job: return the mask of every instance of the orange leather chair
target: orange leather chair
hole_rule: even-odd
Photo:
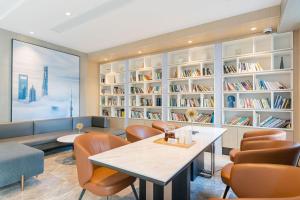
[[[154,121],[152,124],[152,128],[158,129],[159,130],[163,132],[165,132],[165,130],[169,127],[167,126],[171,126],[175,127],[175,129],[182,127],[174,123],[168,122],[158,121]]]
[[[135,182],[136,178],[127,175],[111,169],[94,165],[88,158],[90,156],[115,148],[128,144],[128,142],[116,136],[108,134],[91,133],[87,133],[76,138],[74,142],[74,150],[76,158],[77,172],[80,186],[83,188],[79,199],[81,200],[86,190],[87,190],[98,196],[110,196],[117,193],[122,190],[130,185],[137,200],[138,199],[136,191],[133,184]]]
[[[135,142],[146,138],[154,136],[160,134],[164,133],[163,132],[157,129],[152,128],[147,126],[141,125],[130,125],[132,126],[128,126],[126,129],[127,140],[131,142]]]
[[[284,200],[300,200],[300,168],[296,167],[283,165],[263,164],[237,164],[232,167],[230,181],[232,189],[237,196],[242,199],[245,198],[244,200],[273,200],[277,199]],[[219,200],[221,199],[213,198],[209,200]]]
[[[267,140],[286,140],[286,132],[281,130],[275,130],[271,129],[269,130],[265,130],[251,131],[244,133],[243,138],[241,141],[240,148],[240,150],[236,149],[231,150],[229,154],[230,155],[230,159],[233,163],[234,162],[235,156],[239,151],[243,151],[243,144],[248,141]]]
[[[264,163],[277,164],[297,166],[298,161],[300,154],[300,145],[289,141],[283,140],[260,140],[256,141],[250,141],[244,142],[243,147],[243,151],[238,152],[235,156],[234,163],[227,164],[221,171],[221,176],[223,183],[227,185],[224,193],[223,198],[227,198],[226,197],[231,185],[230,180],[232,167],[236,164],[245,163]]]

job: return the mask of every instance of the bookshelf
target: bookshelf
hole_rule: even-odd
[[[125,118],[125,90],[124,86],[125,80],[125,61],[116,62],[102,65],[100,65],[100,102],[100,116],[115,117],[121,118]]]
[[[100,65],[100,115],[111,117],[116,125],[122,124],[124,127],[131,124],[138,124],[151,125],[152,120],[172,121],[180,125],[190,124],[189,120],[184,115],[187,109],[193,107],[198,111],[198,119],[193,123],[203,126],[213,126],[221,121],[223,126],[229,130],[223,137],[223,147],[237,148],[243,135],[247,131],[262,129],[281,129],[287,131],[289,140],[293,138],[294,108],[294,93],[293,78],[294,74],[293,53],[293,32],[277,34],[262,35],[210,45],[194,47],[165,53],[133,58],[123,61],[119,61]]]
[[[168,86],[169,86],[167,95],[168,103],[167,111],[168,115],[168,121],[187,123],[191,121],[185,115],[186,110],[190,108],[195,108],[198,113],[198,117],[194,123],[206,125],[211,125],[214,121],[214,70],[214,48],[213,44],[208,46],[204,46],[181,50],[168,53]]]
[[[130,76],[129,85],[129,118],[133,120],[135,119],[154,120],[162,120],[162,62],[163,57],[162,53],[157,55],[152,55],[143,57],[135,58],[129,60],[129,72]]]
[[[289,131],[293,130],[293,33],[284,33],[282,34],[274,34],[254,37],[238,40],[223,43],[223,117],[222,121],[224,126],[258,128],[279,128]]]

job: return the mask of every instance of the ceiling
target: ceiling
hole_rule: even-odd
[[[49,42],[87,53],[98,51],[125,44],[191,27],[238,15],[273,6],[280,4],[281,0],[197,0],[89,0],[4,0],[0,0],[0,28],[31,36]],[[66,12],[71,12],[70,16],[65,15]],[[29,33],[34,31],[34,35]]]

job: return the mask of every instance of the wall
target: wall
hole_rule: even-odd
[[[300,122],[299,124],[300,116],[300,104],[299,100],[300,96],[300,79],[299,81],[300,75],[300,33],[300,29],[299,29],[295,31],[294,32],[294,46],[293,44],[294,50],[294,94],[294,107],[295,105],[294,112],[294,122],[295,126],[294,135],[294,141],[300,142]]]
[[[19,34],[4,30],[0,28],[0,122],[6,122],[10,121],[11,111],[11,47],[11,40],[16,39],[49,48],[80,56],[80,73],[81,77],[80,82],[80,113],[82,116],[87,115],[94,114],[96,109],[95,107],[96,105],[92,99],[97,98],[97,93],[95,89],[95,84],[97,88],[98,83],[94,83],[95,76],[97,79],[97,74],[94,69],[92,65],[90,70],[89,66],[88,59],[88,55],[74,50],[59,46],[39,40]]]

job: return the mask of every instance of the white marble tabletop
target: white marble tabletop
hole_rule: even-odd
[[[79,134],[72,134],[64,136],[57,138],[57,141],[63,143],[74,143],[74,140],[79,136],[83,134],[81,134],[77,133]]]
[[[193,126],[193,130],[197,130],[200,132],[192,136],[192,139],[197,142],[189,148],[183,148],[177,147],[154,143],[153,141],[164,136],[164,134],[159,135],[149,138],[114,149],[89,157],[89,159],[98,165],[108,167],[128,174],[161,185],[165,185],[181,170],[203,151],[207,147],[225,133],[227,129],[219,128]],[[191,126],[186,126],[175,130],[175,132],[185,132],[191,129]]]

